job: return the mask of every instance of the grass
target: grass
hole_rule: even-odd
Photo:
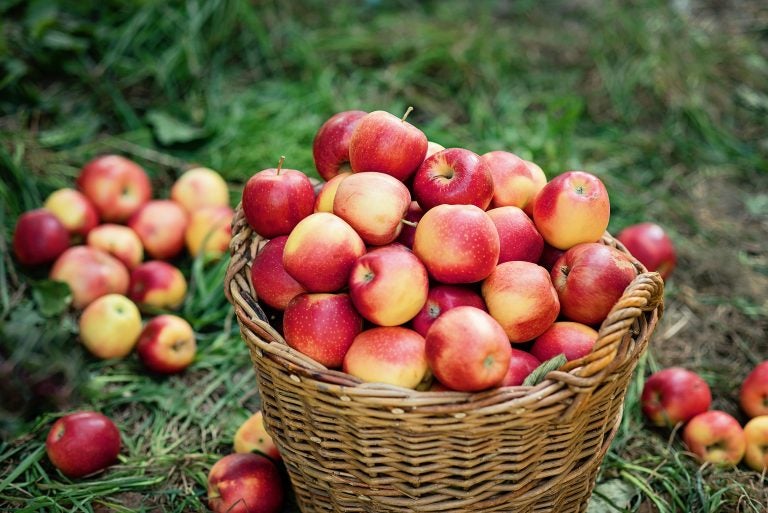
[[[441,145],[466,147],[479,153],[502,148],[538,162],[550,177],[569,169],[583,168],[601,176],[612,194],[611,232],[643,219],[661,222],[673,236],[680,254],[679,268],[667,288],[667,312],[629,390],[623,423],[601,472],[594,511],[763,511],[768,505],[765,477],[741,468],[701,467],[684,451],[676,434],[648,429],[639,413],[638,398],[644,377],[663,366],[682,365],[699,370],[712,387],[716,406],[739,416],[735,388],[750,366],[768,356],[768,274],[766,270],[768,155],[767,23],[757,1],[719,12],[715,1],[677,8],[671,2],[573,2],[544,6],[532,1],[479,3],[393,1],[343,2],[330,9],[320,0],[285,3],[232,0],[157,2],[9,1],[0,8],[0,227],[0,385],[0,511],[187,511],[204,509],[206,469],[230,449],[235,429],[259,404],[248,356],[221,290],[226,260],[213,264],[181,259],[191,290],[180,312],[197,330],[200,355],[186,374],[163,379],[145,374],[135,355],[123,361],[94,361],[76,342],[76,314],[67,308],[66,293],[45,282],[45,272],[19,268],[8,252],[13,225],[20,212],[39,206],[52,190],[70,184],[86,160],[105,151],[126,154],[146,167],[160,196],[189,164],[202,164],[218,170],[229,180],[233,206],[247,177],[286,156],[286,166],[314,174],[310,144],[317,128],[330,114],[347,109],[402,111],[414,105],[410,120]],[[97,408],[116,419],[125,436],[119,465],[91,479],[70,481],[53,470],[41,447],[54,418],[75,408]]]

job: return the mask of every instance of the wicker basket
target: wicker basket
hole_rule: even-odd
[[[663,309],[663,283],[657,273],[649,273],[637,262],[639,273],[600,328],[598,340],[591,354],[548,374],[543,382],[533,387],[506,387],[478,393],[412,391],[392,386],[365,383],[342,372],[329,370],[287,346],[258,304],[250,278],[250,262],[265,241],[252,232],[239,206],[233,222],[230,263],[225,280],[225,293],[234,307],[243,337],[254,363],[266,426],[280,450],[302,512],[570,512],[585,511],[602,460],[617,430],[628,382]],[[625,249],[606,233],[601,242]]]

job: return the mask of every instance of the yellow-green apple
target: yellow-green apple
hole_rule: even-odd
[[[349,294],[355,307],[364,318],[380,326],[395,326],[412,320],[425,304],[429,288],[429,280],[427,270],[419,259],[406,247],[396,243],[375,248],[358,258],[351,271],[349,282]]]
[[[459,306],[472,306],[486,311],[485,303],[479,293],[469,287],[458,285],[449,285],[435,284],[429,288],[426,301],[421,309],[412,320],[411,324],[414,330],[423,336],[425,336],[431,326],[438,317],[452,308]]]
[[[89,475],[109,467],[118,457],[121,445],[121,434],[114,422],[108,417],[98,412],[92,411],[79,411],[62,416],[54,422],[47,435],[45,445],[47,455],[52,464],[65,475],[71,478],[77,478]]]
[[[253,286],[259,301],[279,310],[284,310],[290,301],[296,296],[306,291],[297,281],[286,272],[283,266],[283,253],[288,236],[278,236],[268,241],[259,251],[253,260],[251,270],[251,278]]]
[[[665,281],[675,268],[677,259],[675,247],[671,239],[661,226],[655,223],[645,222],[629,226],[620,231],[617,238],[635,258],[641,262],[649,271],[657,271]]]
[[[559,321],[553,323],[547,330],[536,338],[530,349],[531,353],[542,362],[563,354],[569,361],[578,359],[590,353],[598,337],[598,332],[591,327],[584,324],[570,321]]]
[[[516,260],[537,263],[541,256],[544,245],[543,239],[532,221],[524,211],[515,206],[501,206],[487,211],[499,234],[500,246],[499,263]]]
[[[198,208],[189,215],[189,222],[185,231],[185,242],[189,254],[194,257],[202,255],[207,259],[218,259],[227,252],[231,238],[231,225],[234,215],[234,210],[228,205],[212,206]]]
[[[470,204],[475,205],[484,210],[489,206],[494,190],[493,179],[488,169],[480,164],[480,157],[472,151],[462,148],[449,148],[436,153],[423,162],[414,175],[413,186],[414,196],[419,203],[426,211],[439,204]]]
[[[346,221],[331,213],[319,212],[311,215],[299,222],[288,236],[283,252],[283,267],[303,288],[310,292],[333,292],[341,289],[347,285],[352,267],[357,259],[366,252],[365,244],[358,234]]]
[[[247,453],[258,452],[268,457],[274,461],[281,461],[282,457],[274,441],[266,429],[262,410],[260,410],[254,413],[239,426],[234,436],[233,443],[233,448],[236,453]]]
[[[284,312],[283,321],[283,332],[286,344],[329,368],[341,368],[344,356],[355,338],[362,330],[362,318],[355,309],[348,294],[306,293],[297,296],[289,302]]]
[[[164,314],[154,317],[148,321],[140,333],[136,347],[136,351],[143,364],[151,371],[162,374],[172,374],[181,372],[193,362],[196,355],[197,348],[195,334],[190,324],[184,319],[175,315]]]
[[[86,240],[88,246],[100,249],[106,252],[121,261],[128,269],[132,269],[141,263],[144,257],[144,249],[141,241],[135,231],[128,226],[111,223],[105,223],[97,226],[88,233]]]
[[[119,294],[107,294],[96,299],[85,308],[79,320],[79,332],[81,341],[91,354],[102,359],[123,358],[131,353],[136,344],[142,329],[142,320],[138,307],[126,296]]]
[[[742,410],[750,417],[768,415],[768,361],[764,361],[756,366],[748,375],[742,383],[740,390],[740,394],[739,399]]]
[[[313,158],[317,172],[324,180],[329,181],[338,174],[351,171],[350,163],[349,148],[351,136],[361,118],[367,114],[364,110],[350,110],[334,114],[322,124],[315,135],[312,148],[313,152]]]
[[[232,453],[221,458],[210,469],[207,480],[208,504],[213,513],[279,513],[282,509],[286,494],[281,474],[275,464],[267,457],[253,453]]]
[[[643,414],[655,426],[672,428],[681,423],[685,423],[697,415],[710,409],[712,400],[711,391],[707,382],[696,373],[681,367],[669,367],[652,374],[645,382],[642,392],[640,401]]]
[[[416,170],[424,160],[428,144],[426,135],[419,129],[405,120],[411,109],[410,108],[401,119],[385,111],[373,111],[360,118],[352,132],[349,144],[349,159],[352,172],[376,171],[391,175],[404,182],[414,174]]]
[[[49,211],[41,208],[28,211],[20,215],[15,225],[12,244],[15,256],[21,264],[31,266],[49,263],[54,261],[70,247],[70,236],[69,232],[59,219]]]
[[[545,240],[543,247],[542,253],[540,257],[538,262],[541,266],[546,268],[547,270],[551,271],[555,263],[565,251],[554,247],[549,244]]]
[[[425,160],[436,153],[445,149],[446,148],[442,145],[438,143],[432,141],[428,141],[426,154],[425,155]]]
[[[768,415],[763,415],[752,418],[744,427],[744,434],[746,442],[746,448],[744,458],[746,465],[752,469],[759,472],[765,472],[768,468]]]
[[[474,205],[449,205],[445,204],[429,209],[418,223],[414,239],[413,251],[423,261],[433,279],[446,284],[469,283],[481,281],[491,273],[497,264],[500,250],[500,244],[498,232],[493,222],[486,212]]]
[[[616,248],[599,243],[582,243],[567,250],[554,264],[551,271],[551,278],[559,298],[563,315],[569,320],[591,325],[597,325],[603,321],[628,286],[637,275],[637,270],[630,257]]]
[[[412,330],[401,326],[389,326],[387,327],[376,327],[365,330],[356,336],[344,359],[343,366],[344,372],[368,382],[384,383],[414,389],[425,379],[430,369],[426,358],[424,337]]]
[[[167,262],[158,260],[151,260],[140,264],[130,271],[130,282],[128,290],[128,297],[142,307],[149,307],[163,309],[175,309],[181,306],[185,298],[188,288],[186,279],[179,268]]]
[[[425,349],[428,363],[435,377],[443,384],[452,390],[465,391],[479,391],[499,385],[507,372],[511,356],[511,346],[502,326],[485,311],[471,306],[459,306],[446,311],[432,324],[425,338]]]
[[[130,218],[142,205],[150,200],[152,196],[152,187],[148,176],[143,168],[131,160],[118,155],[104,155],[95,158],[88,162],[81,170],[76,180],[77,187],[84,195],[90,199],[97,211],[101,220],[105,222],[123,222]]]
[[[400,233],[397,238],[396,241],[404,245],[409,248],[412,248],[415,236],[416,225],[423,215],[424,211],[420,206],[417,201],[413,200],[407,210],[403,219],[408,222],[403,224]]]
[[[268,168],[256,173],[247,180],[242,192],[242,209],[247,221],[256,233],[267,239],[282,235],[288,235],[297,224],[312,213],[314,209],[315,195],[314,189],[308,177],[300,171],[292,169],[282,169],[284,158],[282,156],[276,168]]]
[[[509,386],[518,386],[523,384],[525,380],[542,362],[530,353],[521,349],[512,348],[510,362],[507,372],[498,387]]]
[[[151,200],[143,205],[131,217],[127,223],[138,235],[147,254],[152,258],[165,260],[173,258],[180,254],[184,248],[184,235],[189,222],[189,217],[186,211],[177,203],[171,200]]]
[[[102,250],[82,245],[69,248],[57,258],[52,267],[49,275],[50,279],[67,283],[72,293],[72,304],[75,309],[82,309],[97,298],[111,293],[120,294],[127,294],[130,279],[129,272],[123,263]]]
[[[229,206],[229,192],[227,184],[223,177],[215,170],[204,167],[196,167],[186,171],[177,178],[170,190],[170,199],[178,203],[190,214],[199,208]]]
[[[338,174],[334,176],[322,185],[316,196],[314,206],[314,212],[333,212],[333,206],[336,192],[339,185],[343,179],[352,174],[351,171],[346,171]]]
[[[737,465],[743,458],[746,448],[746,439],[742,428],[738,421],[728,413],[718,410],[709,410],[693,417],[685,426],[682,436],[683,441],[687,448],[692,453],[701,461],[722,465]]]
[[[82,193],[74,189],[68,188],[62,188],[51,193],[45,201],[43,207],[55,215],[70,233],[75,235],[86,236],[90,230],[99,224],[99,218],[96,209],[90,200]]]
[[[493,185],[493,195],[491,203],[492,208],[507,206],[514,206],[524,210],[531,204],[536,195],[546,182],[546,178],[540,168],[531,166],[527,162],[511,152],[498,150],[486,153],[480,156],[481,166],[491,174]]]
[[[526,342],[534,339],[546,331],[558,317],[560,306],[557,295],[546,269],[531,262],[519,261],[510,261],[498,265],[482,283],[481,292],[489,312],[501,325],[510,341],[514,343]]]
[[[608,193],[602,181],[595,175],[581,171],[569,171],[552,179],[540,190],[535,199],[533,207],[533,218],[536,226],[546,242],[559,249],[567,249],[581,243],[598,241],[604,233],[608,225],[610,216],[610,206]]]

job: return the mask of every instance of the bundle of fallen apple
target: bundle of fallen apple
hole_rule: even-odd
[[[589,354],[598,334],[596,329],[638,273],[629,255],[599,242],[609,224],[609,196],[602,181],[588,172],[567,171],[548,182],[540,167],[504,150],[479,155],[465,148],[444,149],[407,121],[386,112],[345,111],[332,116],[319,128],[312,147],[318,174],[325,180],[316,197],[311,183],[304,173],[279,166],[258,172],[250,178],[243,189],[242,208],[249,225],[267,241],[252,262],[252,281],[260,302],[283,311],[282,330],[288,345],[329,368],[338,368],[363,380],[416,388],[430,375],[438,380],[432,387],[472,392],[497,386],[519,385],[538,364],[561,354],[570,360]]]

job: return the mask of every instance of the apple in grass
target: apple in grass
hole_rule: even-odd
[[[55,261],[70,247],[70,233],[61,221],[52,213],[45,209],[36,209],[25,212],[18,217],[14,230],[12,244],[15,256],[21,264],[31,266],[45,264]]]
[[[334,114],[320,126],[313,140],[313,158],[317,172],[324,180],[329,181],[334,177],[345,172],[351,172],[349,148],[352,134],[361,118],[367,114],[364,110],[350,110]]]
[[[661,276],[665,281],[675,268],[677,259],[675,247],[671,239],[660,225],[649,222],[645,222],[629,226],[620,231],[617,238],[635,258],[641,262],[649,271],[657,271]]]
[[[209,508],[215,513],[279,513],[282,509],[286,494],[281,474],[273,461],[266,457],[255,453],[234,453],[222,457],[211,467],[207,479],[207,494]]]
[[[706,381],[701,378],[697,373],[680,367],[670,367],[661,370],[648,377],[643,388],[640,401],[643,414],[655,426],[672,428],[680,423],[685,423],[697,415],[710,409],[712,398],[711,391]]]
[[[580,243],[599,241],[608,226],[610,215],[610,205],[607,191],[602,181],[594,175],[581,171],[570,171],[557,176],[544,185],[535,198],[533,209],[533,219],[535,224],[545,241],[556,248],[566,250]]]
[[[530,350],[531,354],[542,362],[563,354],[568,361],[576,360],[590,353],[598,337],[598,332],[591,327],[580,323],[569,321],[559,321],[554,323],[543,333],[536,338]]]
[[[489,312],[502,326],[511,343],[529,342],[544,333],[556,320],[560,311],[560,305],[557,294],[546,270],[534,263],[522,261],[510,261],[498,265],[482,283],[481,292]]]
[[[768,361],[764,361],[756,366],[748,375],[742,383],[740,390],[739,400],[742,410],[750,417],[754,417],[768,415]]]
[[[458,285],[450,285],[436,284],[429,288],[426,301],[421,309],[413,319],[411,323],[414,330],[424,337],[433,323],[444,313],[449,310],[458,306],[471,306],[486,311],[485,303],[479,293],[469,287]]]
[[[283,460],[274,441],[266,429],[263,413],[261,410],[254,413],[239,426],[234,436],[233,443],[233,448],[236,453],[248,453],[257,452],[265,455],[274,461],[278,461]]]
[[[119,223],[127,221],[140,207],[152,198],[152,187],[148,176],[141,166],[129,159],[118,155],[103,155],[95,158],[87,163],[82,169],[76,180],[77,187],[94,205],[102,221]]]
[[[136,344],[142,329],[141,315],[137,306],[125,296],[118,294],[108,294],[96,299],[85,308],[79,320],[79,328],[80,340],[90,353],[99,358],[104,359],[123,358],[131,353]]]
[[[743,458],[746,448],[746,439],[742,428],[738,421],[728,413],[718,410],[710,410],[694,416],[686,425],[682,434],[682,439],[687,448],[701,461],[721,465],[737,465]]]
[[[141,263],[144,257],[144,249],[141,241],[137,233],[127,226],[111,223],[106,223],[95,227],[87,234],[86,243],[88,246],[102,250],[121,261],[128,269],[132,269]]]
[[[481,166],[488,170],[492,177],[493,185],[493,194],[491,204],[492,208],[507,206],[513,206],[524,210],[529,208],[538,192],[546,183],[546,178],[541,168],[532,163],[527,162],[511,152],[497,150],[486,153],[480,156]]]
[[[229,192],[227,184],[223,177],[215,170],[204,167],[196,167],[186,171],[177,178],[170,189],[170,199],[178,203],[190,214],[199,208],[229,206]]]
[[[284,310],[292,298],[306,291],[295,279],[288,274],[283,265],[283,254],[288,236],[280,236],[268,241],[259,251],[253,260],[251,268],[251,278],[253,286],[259,301],[279,310]]]
[[[188,286],[186,279],[180,269],[167,262],[158,260],[153,260],[142,263],[130,271],[130,282],[127,295],[132,300],[141,306],[162,309],[175,309],[180,307],[186,296]]]
[[[414,389],[424,380],[430,370],[426,357],[424,337],[412,330],[401,326],[389,326],[387,327],[377,327],[366,330],[357,335],[345,356],[343,364],[343,371],[364,381],[383,383]]]
[[[234,217],[234,210],[226,204],[221,206],[211,206],[198,208],[190,214],[188,224],[184,236],[187,250],[192,257],[202,255],[205,259],[214,260],[224,255],[228,250],[231,239],[231,224]]]
[[[85,236],[95,227],[99,224],[99,218],[95,207],[89,199],[81,192],[70,188],[62,188],[51,193],[45,201],[43,207],[55,215],[62,223],[69,232],[74,235]]]
[[[429,280],[427,270],[420,260],[407,248],[399,244],[393,244],[373,249],[357,259],[350,273],[349,286],[349,294],[356,309],[364,318],[380,326],[394,326],[406,323],[415,317],[426,303],[429,286]]]
[[[747,422],[743,429],[746,442],[744,461],[748,467],[758,472],[766,472],[768,469],[768,415],[762,415],[753,418]]]
[[[179,204],[171,200],[152,200],[141,206],[139,210],[134,213],[126,224],[136,232],[140,239],[147,255],[155,259],[166,260],[176,257],[183,251],[185,243],[185,232],[189,223],[189,215]]]
[[[537,357],[526,351],[512,347],[511,352],[510,363],[506,374],[498,386],[500,387],[507,386],[517,386],[522,385],[527,377],[542,363]]]
[[[189,366],[194,360],[197,348],[195,334],[190,324],[184,319],[178,316],[166,314],[154,317],[148,321],[140,333],[136,346],[136,351],[143,364],[152,371],[161,374],[173,374],[181,372]]]
[[[413,188],[415,198],[424,209],[428,210],[439,204],[470,204],[475,205],[484,210],[488,207],[493,196],[494,187],[492,177],[488,169],[480,164],[480,157],[472,151],[461,148],[450,148],[438,152],[428,158],[423,162],[414,175]]]
[[[86,246],[75,246],[68,249],[57,258],[52,267],[49,274],[50,280],[66,282],[72,293],[72,304],[74,308],[81,309],[85,307],[97,298],[111,293],[126,294],[128,290],[130,279],[129,272],[123,263],[102,250]]]
[[[45,443],[45,449],[50,462],[65,475],[71,478],[77,478],[89,475],[102,470],[108,467],[117,460],[121,446],[121,434],[114,422],[108,417],[98,412],[92,411],[80,411],[65,415],[54,422],[47,435]]]
[[[341,181],[352,174],[351,171],[347,171],[338,174],[330,179],[322,185],[316,196],[314,206],[314,212],[333,212],[333,206],[336,192]]]
[[[541,257],[544,245],[543,239],[532,221],[524,211],[515,206],[503,206],[486,211],[498,230],[500,241],[500,248],[499,263],[516,260],[537,263]]]

